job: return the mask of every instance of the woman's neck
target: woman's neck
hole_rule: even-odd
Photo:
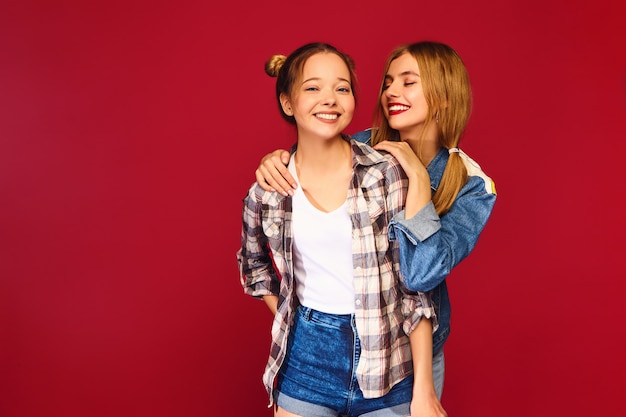
[[[400,139],[408,144],[416,155],[420,158],[420,159],[426,168],[442,148],[438,139],[438,133],[435,125],[431,125],[427,134],[422,137],[422,132],[406,132],[400,131]]]
[[[322,140],[318,139],[309,141],[299,139],[297,150],[294,156],[295,167],[300,187],[311,204],[321,211],[330,212],[336,209],[344,203],[347,197],[347,192],[352,174],[352,151],[349,143],[340,137],[338,139]]]
[[[319,138],[308,140],[300,138],[298,141],[297,151],[294,157],[296,165],[299,169],[305,169],[312,172],[320,171],[321,172],[332,172],[347,165],[351,167],[351,148],[348,142],[340,136],[329,140],[320,140]]]

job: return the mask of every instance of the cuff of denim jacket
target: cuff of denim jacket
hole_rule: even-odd
[[[405,219],[405,211],[403,210],[394,216],[390,223],[391,226],[389,236],[391,240],[395,240],[395,232],[393,229],[398,229],[404,232],[411,240],[423,241],[434,234],[441,228],[440,219],[436,212],[434,205],[431,200],[427,205],[420,210],[416,215],[409,219]]]

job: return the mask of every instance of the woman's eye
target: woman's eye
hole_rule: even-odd
[[[340,87],[338,90],[339,92],[348,93],[350,92],[350,88],[346,87]]]
[[[416,82],[405,82],[404,85],[406,86],[410,86],[416,84]]]
[[[390,87],[390,84],[386,85],[383,85],[382,90],[384,91]]]
[[[318,89],[315,87],[307,87],[306,86],[305,91],[315,91]]]

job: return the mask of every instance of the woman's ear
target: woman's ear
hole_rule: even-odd
[[[289,116],[293,116],[293,111],[291,105],[290,100],[285,94],[281,94],[280,97],[280,102],[284,113],[288,115]]]

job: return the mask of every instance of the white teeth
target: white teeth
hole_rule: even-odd
[[[411,107],[407,106],[401,105],[391,105],[393,106],[389,106],[389,110],[392,111],[398,111],[407,110]]]
[[[318,118],[329,120],[335,120],[339,117],[338,116],[337,114],[316,114],[315,116]]]

